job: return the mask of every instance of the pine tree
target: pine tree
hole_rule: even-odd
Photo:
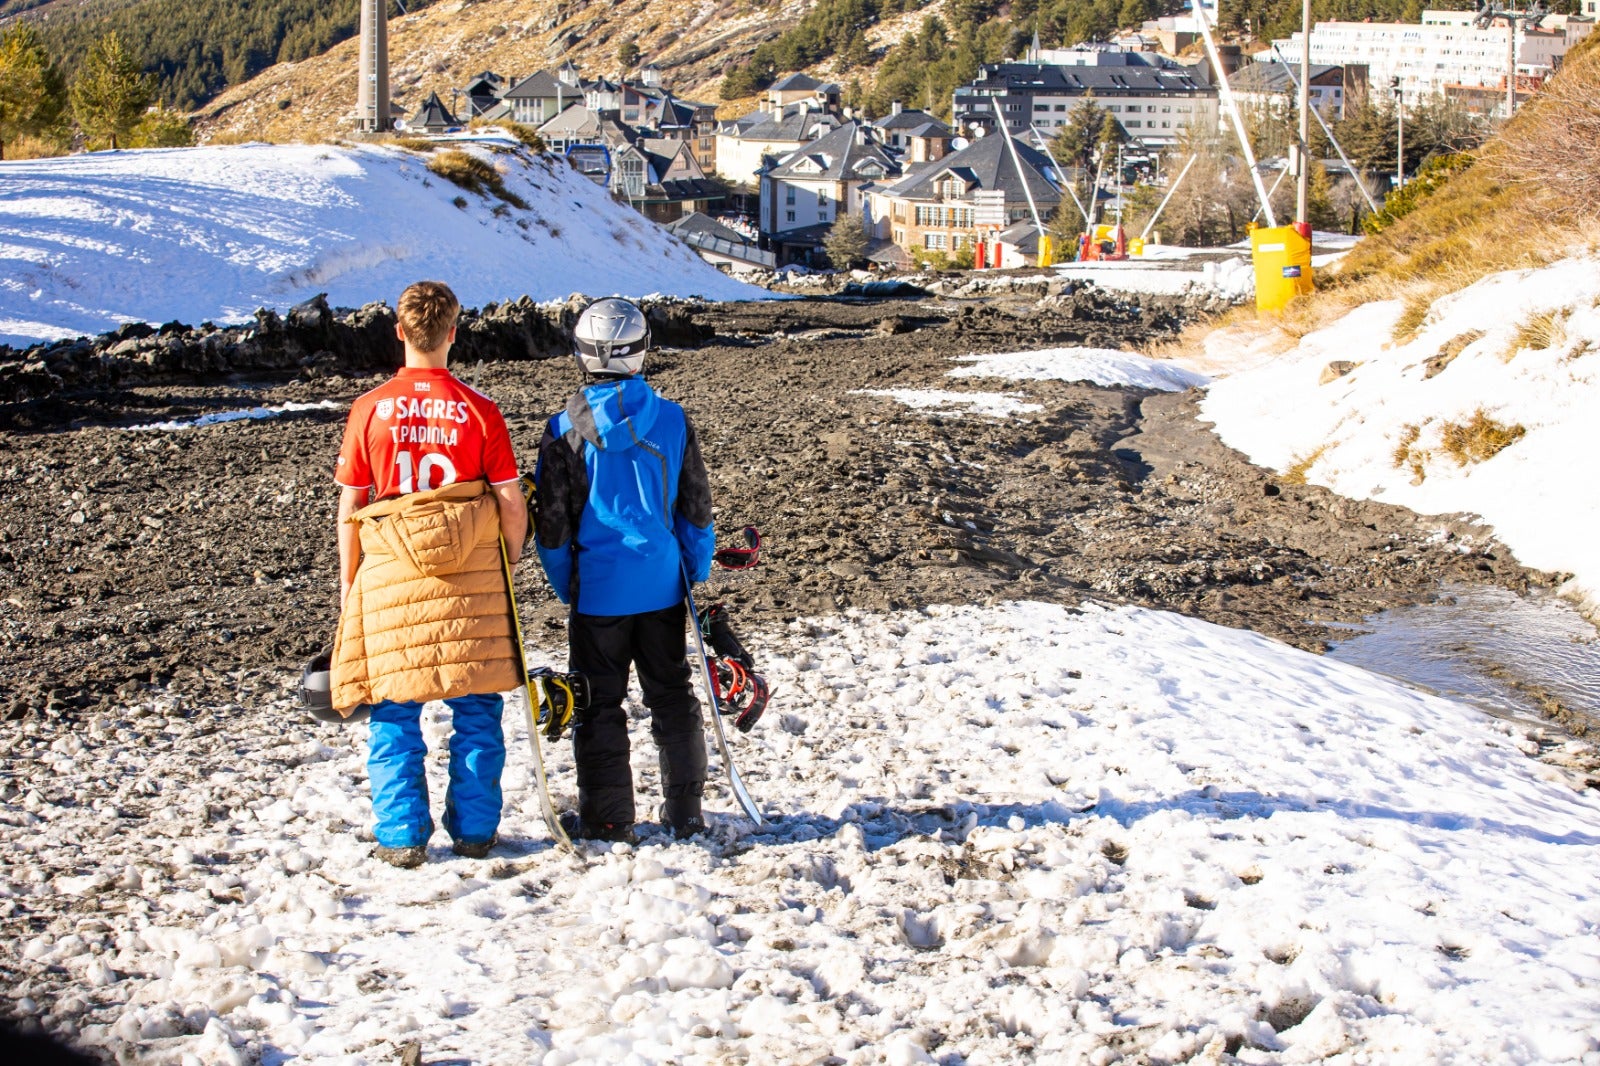
[[[837,269],[849,269],[852,265],[865,257],[868,241],[864,224],[859,216],[846,213],[839,216],[830,228],[824,242],[824,249],[831,264]]]
[[[79,126],[92,142],[108,141],[112,150],[119,147],[155,99],[154,79],[140,71],[117,33],[113,31],[96,42],[83,59],[69,92],[73,114]]]
[[[4,159],[5,146],[21,137],[46,135],[59,125],[65,110],[66,97],[64,79],[39,40],[31,23],[17,22],[0,34],[0,159]]]
[[[163,107],[156,107],[147,111],[128,135],[127,146],[137,148],[186,147],[194,144],[194,134],[188,120],[179,112]]]

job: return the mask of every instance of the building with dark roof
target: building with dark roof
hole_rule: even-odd
[[[808,102],[801,102],[777,112],[758,111],[720,124],[716,136],[716,173],[728,181],[755,186],[760,172],[768,163],[767,156],[782,157],[817,139],[840,124],[840,119],[832,112],[814,107]]]
[[[1250,62],[1242,65],[1229,79],[1230,88],[1241,103],[1264,106],[1280,112],[1297,106],[1299,68],[1289,69],[1285,64],[1277,62]],[[1343,118],[1345,101],[1354,93],[1364,93],[1367,81],[1367,68],[1363,65],[1342,66],[1312,64],[1310,80],[1310,104],[1327,120],[1334,121]]]
[[[762,250],[757,241],[700,212],[691,212],[666,225],[665,229],[694,248],[704,258],[715,265],[726,265],[735,268],[757,268],[772,269],[777,263],[772,252]]]
[[[431,92],[415,114],[407,119],[406,126],[408,131],[436,134],[460,127],[461,123],[442,102],[436,92]]]
[[[581,85],[541,69],[520,81],[505,93],[503,99],[511,107],[511,118],[515,121],[537,127],[549,121],[571,106],[583,104],[584,96]]]
[[[890,113],[868,123],[886,146],[899,152],[908,162],[921,162],[939,158],[947,152],[955,134],[951,128],[928,112],[916,109],[904,109],[898,101],[892,103]]]
[[[759,176],[760,204],[759,227],[785,259],[781,245],[796,242],[789,236],[805,230],[804,249],[818,246],[811,236],[817,226],[825,229],[844,214],[861,214],[863,188],[897,179],[903,171],[895,155],[878,143],[869,127],[851,120],[765,167]]]
[[[866,190],[864,211],[872,236],[889,239],[907,251],[954,253],[980,236],[1020,222],[1046,219],[1063,198],[1056,163],[1047,155],[1016,138],[992,133],[937,161],[917,167],[896,182]]]
[[[992,131],[997,128],[996,106],[1003,115],[1006,129],[1015,137],[1037,130],[1044,137],[1052,136],[1057,128],[1068,125],[1070,112],[1087,96],[1112,113],[1129,135],[1150,148],[1161,148],[1175,143],[1182,129],[1193,122],[1215,126],[1218,119],[1217,89],[1203,68],[1183,66],[1169,61],[1169,65],[1122,63],[1104,65],[984,64],[975,80],[953,92],[953,122],[961,129]],[[1109,53],[1114,56],[1136,56],[1140,53]]]

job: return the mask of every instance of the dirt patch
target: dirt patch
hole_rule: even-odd
[[[1550,580],[1524,569],[1469,524],[1341,498],[1313,486],[1284,484],[1227,448],[1196,418],[1194,397],[1054,382],[1002,383],[946,378],[953,356],[1063,344],[1129,347],[1168,327],[1177,305],[1083,292],[1012,302],[817,300],[690,307],[676,336],[705,343],[654,355],[649,376],[662,393],[685,404],[701,433],[723,531],[754,522],[767,539],[761,569],[717,578],[712,594],[732,604],[741,629],[850,607],[876,611],[1024,598],[1076,604],[1086,597],[1172,609],[1317,650],[1329,635],[1319,622],[1351,622],[1388,606],[1427,599],[1441,582],[1489,582],[1517,590]],[[0,535],[0,666],[9,680],[0,713],[64,714],[131,701],[152,686],[176,691],[199,707],[248,708],[261,693],[280,691],[333,631],[336,613],[333,464],[344,415],[332,408],[160,433],[129,426],[265,404],[347,402],[379,379],[351,371],[370,357],[304,350],[281,368],[233,366],[225,345],[201,368],[176,365],[2,407],[0,486],[8,498]],[[482,343],[456,369],[501,402],[522,461],[531,462],[543,422],[579,383],[569,359],[534,359],[526,346],[501,361]],[[1001,420],[922,412],[854,390],[891,388],[1013,392],[1043,409]],[[519,597],[531,628],[555,645],[565,616],[531,561],[519,570]]]

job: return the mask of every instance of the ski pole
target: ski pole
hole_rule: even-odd
[[[552,837],[560,849],[575,854],[575,848],[557,816],[550,796],[545,766],[540,742],[535,700],[526,661],[520,617],[515,599],[511,568],[503,534],[499,538],[499,546],[508,600],[513,639],[515,643],[515,658],[522,683],[529,736],[533,756],[536,787],[539,794],[542,816]]]
[[[764,826],[766,822],[744,785],[733,759],[721,721],[720,703],[698,622],[698,611],[693,598],[691,584],[686,567],[680,562],[680,571],[684,580],[685,599],[698,652],[701,676],[709,700],[715,740],[729,779],[730,787],[744,812],[758,826]]]

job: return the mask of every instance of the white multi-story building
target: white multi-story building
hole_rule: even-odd
[[[1503,19],[1484,29],[1474,25],[1476,12],[1426,10],[1420,23],[1318,22],[1311,33],[1310,62],[1343,66],[1366,64],[1374,90],[1384,91],[1396,77],[1406,105],[1414,105],[1455,88],[1504,88],[1508,74],[1507,27]],[[1569,47],[1593,29],[1593,19],[1554,15],[1545,17],[1539,28],[1528,30],[1519,22],[1514,31],[1514,63],[1518,77],[1540,82],[1558,66]],[[1304,48],[1303,34],[1298,32],[1288,39],[1273,42],[1288,61],[1297,64]],[[1591,8],[1596,0],[1583,0]]]

